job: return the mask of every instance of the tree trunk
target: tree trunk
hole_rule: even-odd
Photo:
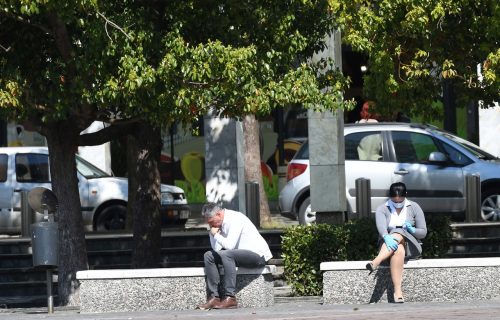
[[[457,133],[457,129],[456,106],[456,96],[454,91],[454,87],[453,80],[449,79],[445,79],[443,85],[443,98],[444,116],[444,120],[443,127],[445,130],[455,134]]]
[[[137,143],[137,164],[135,174],[141,178],[137,180],[138,186],[135,200],[133,226],[134,236],[133,234],[134,244],[132,263],[132,268],[144,268],[159,267],[161,243],[161,229],[159,209],[160,203],[160,176],[158,168],[158,164],[160,160],[161,148],[161,137],[160,130],[153,127],[149,124],[144,122],[139,125],[137,130],[135,131]]]
[[[49,150],[50,168],[53,191],[58,199],[59,205],[55,218],[58,223],[59,233],[59,255],[58,278],[58,294],[61,305],[68,305],[72,306],[79,305],[79,288],[76,278],[76,272],[82,270],[88,270],[87,254],[79,194],[75,155],[77,149],[79,132],[73,121],[61,121],[47,127],[45,131]]]
[[[261,227],[270,226],[272,222],[270,212],[267,196],[265,192],[262,177],[261,164],[259,130],[259,124],[254,115],[246,115],[243,120],[243,128],[245,148],[244,158],[245,162],[244,168],[246,181],[255,181],[259,183],[260,205],[260,217]]]

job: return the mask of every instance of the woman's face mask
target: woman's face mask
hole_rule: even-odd
[[[403,197],[393,197],[395,198],[391,198],[390,201],[393,206],[398,209],[400,209],[404,207],[405,198]]]

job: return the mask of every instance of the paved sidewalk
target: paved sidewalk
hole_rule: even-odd
[[[167,311],[91,314],[80,314],[77,309],[63,308],[56,308],[54,314],[48,315],[45,309],[16,309],[0,310],[0,320],[7,319],[17,320],[44,319],[55,319],[68,320],[72,319],[93,320],[101,319],[106,320],[180,320],[196,320],[200,319],[233,320],[273,319],[277,320],[292,319],[309,319],[313,320],[334,319],[364,320],[371,319],[375,320],[402,319],[434,320],[439,319],[447,320],[468,319],[500,319],[500,300],[458,302],[454,303],[445,302],[390,304],[386,303],[350,305],[325,305],[306,299],[298,299],[293,302],[276,304],[275,306],[264,308],[245,308],[229,310],[217,310],[203,311],[199,310],[179,311]]]

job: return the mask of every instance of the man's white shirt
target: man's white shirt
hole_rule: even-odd
[[[215,234],[215,236],[210,233],[210,240],[212,249],[216,251],[224,249],[228,250],[239,249],[248,250],[254,252],[263,257],[267,261],[272,258],[272,255],[268,245],[255,226],[245,215],[240,212],[227,209],[224,209],[224,218],[219,233]]]

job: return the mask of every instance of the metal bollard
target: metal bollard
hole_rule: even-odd
[[[476,174],[471,175],[467,175],[465,178],[465,190],[466,212],[466,222],[482,222],[481,213],[481,189],[480,176]]]
[[[245,182],[245,194],[246,214],[248,218],[253,222],[256,227],[260,227],[260,205],[259,184],[254,181]]]
[[[21,206],[21,237],[26,238],[30,237],[30,228],[33,222],[33,217],[34,213],[32,208],[30,206],[28,201],[28,197],[29,191],[25,190],[21,190],[20,192]]]
[[[359,218],[370,217],[371,213],[371,193],[370,180],[365,178],[359,178],[355,180],[356,194],[356,208]]]

